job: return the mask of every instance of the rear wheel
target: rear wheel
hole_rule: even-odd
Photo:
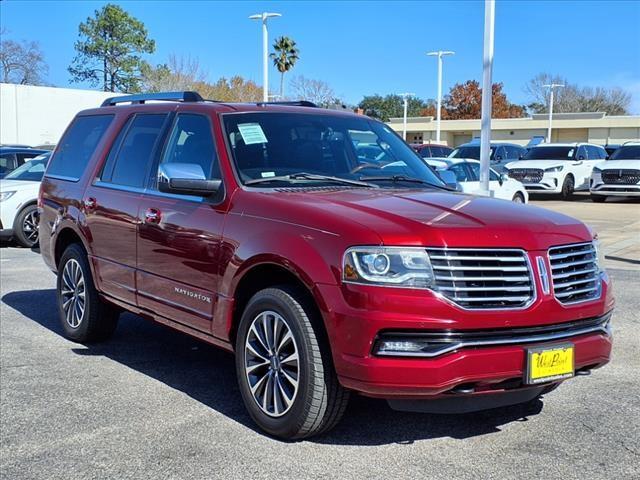
[[[94,285],[85,251],[79,244],[71,244],[62,255],[58,268],[57,283],[58,305],[60,320],[66,336],[71,339],[80,342],[94,342],[105,340],[111,336],[116,329],[119,313],[116,307],[106,303],[100,298]]]
[[[298,439],[322,433],[335,426],[342,416],[347,405],[349,394],[338,382],[320,320],[310,302],[302,292],[287,286],[276,288],[269,288],[256,293],[249,302],[242,315],[236,341],[236,370],[243,401],[253,420],[264,430],[274,436],[286,439]]]
[[[17,215],[14,225],[14,233],[16,241],[23,247],[31,248],[37,245],[38,241],[38,233],[39,213],[36,205],[28,205]]]
[[[598,203],[603,203],[605,202],[607,197],[604,195],[597,195],[591,194],[590,197],[593,202]]]
[[[525,203],[524,198],[524,196],[519,192],[518,192],[513,196],[512,201],[516,203]]]
[[[575,183],[574,179],[572,175],[567,175],[563,183],[561,193],[561,198],[564,200],[572,200],[574,195]]]

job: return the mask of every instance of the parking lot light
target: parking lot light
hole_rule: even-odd
[[[403,138],[406,142],[407,124],[408,101],[408,99],[416,94],[413,93],[402,93],[398,94],[403,98],[403,107],[404,111],[403,116]]]
[[[269,97],[268,90],[268,37],[267,22],[268,18],[277,17],[281,17],[280,13],[263,12],[260,14],[256,14],[249,16],[249,19],[262,20],[263,63],[263,101],[267,102]]]
[[[554,88],[561,88],[565,86],[564,84],[556,84],[552,83],[550,84],[546,84],[542,86],[550,89],[549,107],[548,118],[548,124],[547,143],[551,143],[552,127],[553,104],[554,102]]]
[[[436,142],[439,143],[440,141],[441,110],[442,92],[442,56],[453,55],[456,53],[452,51],[444,51],[441,50],[437,51],[427,52],[427,56],[438,56],[438,74],[437,97],[437,106],[436,133]]]

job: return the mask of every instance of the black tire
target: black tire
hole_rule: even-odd
[[[14,236],[18,244],[27,248],[34,248],[38,243],[38,227],[39,215],[37,205],[31,204],[21,210],[14,221]]]
[[[78,244],[71,244],[64,252],[58,265],[57,284],[57,295],[59,316],[66,337],[77,342],[88,343],[103,341],[111,337],[117,326],[120,311],[114,306],[105,302],[100,298],[93,281],[85,250]],[[69,309],[82,313],[69,317]],[[75,289],[70,287],[74,283],[71,279],[81,286]],[[80,301],[84,297],[84,304]],[[77,277],[76,273],[82,276]],[[64,309],[67,304],[68,309]]]
[[[520,203],[524,204],[525,202],[524,196],[520,192],[516,192],[513,197],[512,200],[514,203]]]
[[[590,197],[592,202],[599,203],[603,203],[605,202],[607,197],[604,195],[597,195],[591,194]]]
[[[349,392],[339,384],[332,362],[330,350],[322,322],[313,305],[303,292],[287,285],[258,291],[249,301],[241,317],[236,340],[236,372],[243,401],[250,415],[259,427],[269,434],[284,439],[299,439],[320,434],[334,427],[342,417],[349,399]],[[293,337],[289,347],[297,350],[297,387],[290,399],[290,406],[279,416],[274,416],[277,411],[275,397],[271,395],[274,412],[269,415],[259,403],[260,390],[265,396],[270,384],[274,393],[281,384],[285,384],[285,377],[279,369],[285,364],[277,360],[277,368],[274,367],[273,356],[263,365],[256,375],[247,373],[247,363],[250,356],[257,358],[245,349],[247,338],[257,340],[251,328],[262,315],[276,314],[284,321],[284,325]],[[257,380],[253,384],[254,388],[260,384],[259,378],[267,378],[262,387],[256,388],[256,398],[251,390],[251,375]],[[278,335],[272,335],[274,345],[283,345],[277,339]],[[279,338],[286,337],[286,330],[281,329]],[[262,346],[263,359],[270,355]]]
[[[563,183],[561,193],[561,198],[564,200],[572,200],[573,198],[575,186],[575,181],[572,175],[567,175]]]

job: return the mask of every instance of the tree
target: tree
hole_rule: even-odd
[[[25,41],[19,42],[3,39],[0,43],[0,64],[3,83],[11,83],[27,85],[40,85],[44,84],[44,78],[48,72],[48,66],[44,60],[44,56],[37,42],[29,42]],[[0,35],[4,37],[7,30],[1,30]]]
[[[327,106],[342,102],[336,95],[334,91],[326,82],[319,80],[309,79],[301,75],[299,75],[292,78],[290,82],[290,88],[292,92],[292,96],[297,99],[310,101],[320,106],[327,107]]]
[[[530,102],[526,107],[534,113],[548,113],[550,91],[544,85],[553,83],[566,85],[561,88],[556,88],[554,92],[554,112],[605,112],[610,115],[623,115],[628,114],[628,109],[631,102],[631,94],[618,87],[609,88],[597,87],[582,87],[571,83],[561,76],[541,73],[532,78],[525,86],[523,91],[528,95]]]
[[[455,84],[444,98],[442,104],[441,119],[477,119],[481,118],[481,110],[482,90],[478,81],[470,80],[462,84]],[[504,92],[502,83],[494,83],[492,86],[492,118],[516,118],[525,116],[525,109],[518,105],[511,103]],[[422,115],[429,116],[436,116],[436,107],[433,105],[422,111]]]
[[[284,99],[284,74],[292,69],[299,58],[299,51],[296,46],[296,42],[290,38],[285,36],[281,36],[275,40],[274,45],[273,43],[274,52],[270,54],[270,58],[272,58],[274,65],[281,74],[280,85],[280,98]]]
[[[365,114],[386,122],[391,118],[398,117],[402,117],[404,113],[403,100],[400,95],[392,94],[384,96],[377,95],[365,96],[358,106],[363,109]],[[434,103],[433,100],[423,100],[416,97],[409,97],[407,111],[408,116],[420,116],[422,111],[426,109]]]
[[[144,64],[141,54],[155,52],[155,42],[149,38],[143,23],[131,16],[118,5],[107,4],[100,11],[96,10],[94,16],[87,18],[86,22],[79,25],[79,40],[74,44],[77,54],[68,70],[72,77],[73,82],[88,82],[93,86],[100,85],[103,91],[135,92],[140,90],[140,71]]]

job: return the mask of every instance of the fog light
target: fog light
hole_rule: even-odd
[[[424,345],[422,342],[418,342],[407,340],[408,341],[386,340],[381,340],[378,344],[377,353],[382,355],[386,354],[401,353],[413,352],[417,353],[422,351]]]

